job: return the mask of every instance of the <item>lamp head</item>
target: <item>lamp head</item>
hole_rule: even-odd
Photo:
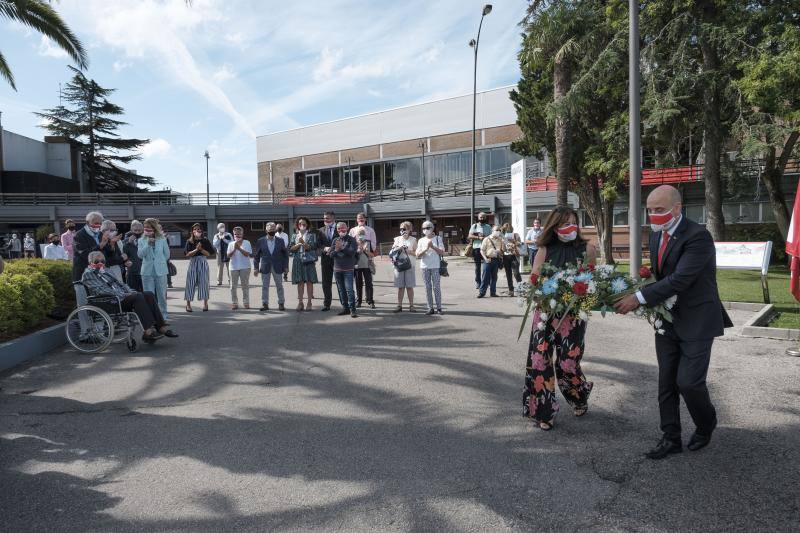
[[[474,48],[476,44],[476,40],[475,39],[471,39],[469,42],[469,46]]]
[[[486,4],[484,7],[482,12],[483,16],[488,15],[492,10],[492,5],[490,4]]]
[[[207,159],[211,158],[210,157],[208,150],[206,150],[204,154],[204,157]]]

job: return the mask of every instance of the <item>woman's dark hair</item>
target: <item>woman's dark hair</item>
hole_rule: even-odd
[[[556,229],[568,222],[570,216],[574,216],[578,228],[576,239],[570,243],[574,246],[578,246],[589,241],[581,235],[578,213],[572,208],[568,206],[561,206],[555,208],[550,212],[544,225],[541,234],[537,240],[537,246],[548,246],[551,242],[559,240],[556,234]]]
[[[299,216],[301,217],[297,217],[295,224],[295,229],[299,229],[297,228],[302,220],[305,224],[308,230],[311,230],[311,227],[310,222],[308,218],[304,216]]]

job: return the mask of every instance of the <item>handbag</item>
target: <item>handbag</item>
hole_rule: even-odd
[[[449,275],[448,268],[448,264],[446,260],[442,258],[440,260],[439,273],[441,277],[448,277]]]
[[[310,242],[305,242],[311,247],[309,250],[305,250],[303,246],[301,246],[299,251],[302,264],[306,265],[315,263],[318,260],[317,251],[315,247],[316,243],[316,239],[311,236]]]
[[[170,261],[167,262],[168,267],[168,271],[170,276],[176,276],[177,274],[177,269],[174,264]]]
[[[473,256],[473,248],[472,243],[468,243],[470,244],[467,244],[463,251],[461,255],[465,257],[472,258]]]
[[[406,251],[401,249],[392,257],[392,261],[395,269],[399,272],[403,272],[408,270],[412,268],[411,261]]]

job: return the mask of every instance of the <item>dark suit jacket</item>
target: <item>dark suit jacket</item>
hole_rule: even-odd
[[[258,239],[253,254],[254,268],[259,272],[263,274],[269,274],[273,271],[278,274],[283,274],[285,265],[288,261],[288,251],[282,238],[276,236],[274,239],[274,249],[273,253],[269,253],[268,240],[266,236]]]
[[[86,226],[75,233],[73,244],[73,281],[81,281],[84,272],[88,265],[88,256],[90,252],[100,250],[99,245],[92,235],[87,233]]]
[[[318,235],[317,244],[318,242],[318,253],[321,258],[321,266],[332,271],[333,267],[333,257],[322,252],[325,247],[330,247],[333,245],[333,241],[339,236],[335,229],[335,223],[332,237],[330,239],[327,234],[327,226],[324,226],[317,231]]]
[[[730,319],[723,307],[718,292],[716,280],[716,266],[714,241],[710,233],[702,226],[683,216],[668,244],[663,256],[661,269],[658,265],[658,250],[662,233],[653,232],[650,236],[649,247],[654,274],[657,281],[644,287],[641,292],[648,305],[656,305],[677,294],[677,302],[672,310],[673,324],[665,323],[665,329],[672,330],[679,340],[686,341],[707,340],[724,334],[724,328],[733,326]]]

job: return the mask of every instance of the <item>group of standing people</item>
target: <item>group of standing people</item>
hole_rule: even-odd
[[[498,297],[497,288],[498,276],[501,269],[505,272],[508,291],[506,296],[515,296],[514,281],[521,283],[520,265],[523,254],[528,246],[513,229],[510,223],[490,226],[486,221],[488,216],[482,212],[477,215],[477,222],[470,227],[468,237],[467,254],[472,256],[475,267],[475,288],[479,291],[477,297],[481,298],[485,297],[488,291],[490,297]]]

